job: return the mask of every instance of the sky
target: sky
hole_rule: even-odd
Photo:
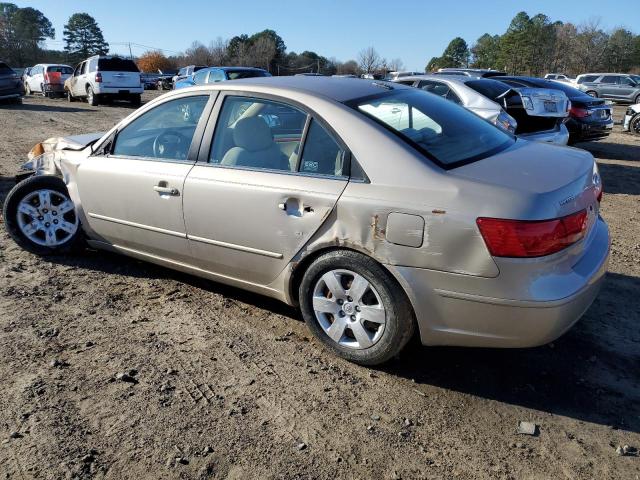
[[[171,0],[116,0],[79,2],[70,0],[38,0],[28,1],[12,0],[19,7],[31,6],[43,12],[51,21],[56,31],[56,39],[48,44],[50,48],[63,49],[62,29],[71,14],[81,11],[88,13],[96,19],[114,53],[128,53],[128,47],[120,44],[130,42],[164,50],[167,55],[185,50],[195,39],[207,44],[218,37],[225,39],[244,33],[251,34],[268,28],[276,31],[284,40],[288,51],[300,52],[308,50],[344,61],[356,58],[359,51],[372,45],[384,58],[401,58],[407,70],[423,70],[430,57],[440,55],[451,39],[459,35],[471,45],[483,33],[503,34],[516,13],[523,10],[532,16],[542,12],[554,20],[577,24],[597,18],[606,31],[621,25],[640,35],[640,8],[636,0],[547,0],[529,1],[487,0],[483,1],[459,0],[434,2],[426,0],[383,1],[377,0]],[[132,46],[133,55],[141,55],[147,48]]]

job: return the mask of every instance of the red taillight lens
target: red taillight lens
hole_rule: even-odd
[[[477,218],[477,224],[491,255],[499,257],[512,257],[521,258],[545,256],[559,251],[575,243],[584,237],[587,225],[587,214],[586,209],[568,216],[552,220],[538,221],[526,221],[489,218]]]
[[[577,118],[583,118],[587,117],[591,115],[591,112],[587,109],[572,106],[569,111],[570,116]]]
[[[96,83],[101,83],[102,81],[102,76],[100,72],[96,73],[95,79]]]

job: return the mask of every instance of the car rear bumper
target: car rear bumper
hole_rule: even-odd
[[[581,122],[571,119],[566,123],[570,133],[570,140],[574,142],[592,140],[607,137],[612,131],[614,123],[613,118],[607,119],[609,120],[597,122]]]
[[[45,93],[64,93],[64,84],[60,83],[49,83],[43,85]]]
[[[569,132],[564,124],[560,124],[560,126],[552,130],[522,134],[518,135],[518,137],[526,140],[549,143],[560,145],[567,145],[569,138]]]
[[[142,94],[144,90],[142,85],[138,86],[124,87],[106,87],[101,85],[95,87],[94,93],[98,95],[111,95],[122,96]]]
[[[439,345],[510,348],[531,347],[549,343],[563,334],[575,324],[595,299],[600,289],[608,264],[610,244],[608,227],[602,219],[598,219],[590,236],[588,247],[578,262],[570,268],[557,270],[548,267],[543,275],[533,269],[527,277],[515,281],[507,275],[500,274],[495,278],[482,278],[409,267],[387,266],[405,289],[414,307],[422,343],[426,345]]]

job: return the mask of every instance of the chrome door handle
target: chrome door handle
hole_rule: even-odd
[[[153,187],[154,191],[159,192],[157,193],[174,196],[180,195],[178,189],[164,186],[157,185]]]

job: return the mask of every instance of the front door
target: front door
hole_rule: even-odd
[[[320,122],[298,108],[279,101],[238,96],[226,96],[217,120],[217,125],[210,151],[206,143],[212,129],[208,126],[200,158],[208,161],[198,162],[188,175],[184,189],[184,207],[186,228],[194,260],[199,267],[226,277],[262,285],[268,285],[280,274],[295,255],[328,218],[348,181],[347,169],[345,165],[346,151]]]
[[[182,210],[184,181],[195,160],[204,125],[203,113],[210,98],[208,94],[191,94],[163,102],[145,111],[118,131],[109,145],[98,147],[97,152],[81,163],[77,173],[78,191],[83,213],[93,238],[125,249],[169,260],[182,261],[190,259]]]

